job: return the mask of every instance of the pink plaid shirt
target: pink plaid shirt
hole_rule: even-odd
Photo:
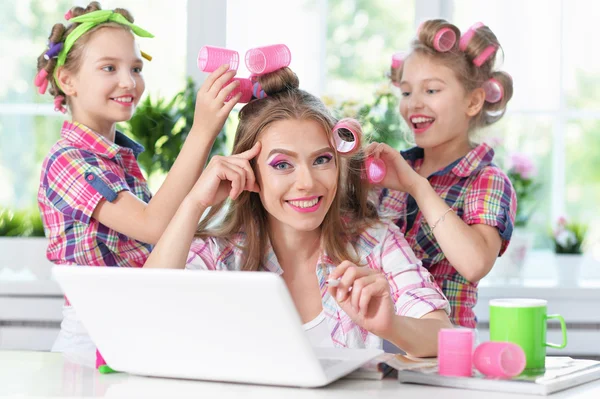
[[[502,240],[500,255],[505,251],[511,237],[515,218],[517,202],[515,192],[509,179],[499,168],[492,163],[494,152],[487,144],[481,144],[470,151],[467,155],[428,177],[429,182],[436,192],[467,225],[484,224],[497,228]],[[473,283],[466,280],[447,260],[417,205],[416,201],[405,192],[383,189],[379,194],[380,212],[394,219],[418,258],[422,260],[423,264],[431,273],[449,301],[452,309],[451,320],[454,324],[471,328],[476,328],[476,319],[473,309],[477,301],[477,282]],[[423,149],[416,147],[402,153],[407,162],[416,170],[423,164]]]
[[[38,198],[38,202],[46,234],[49,239],[47,258],[57,264],[72,264],[96,266],[121,266],[142,267],[153,246],[129,238],[107,227],[91,217],[94,210],[102,198],[113,202],[120,191],[126,190],[130,191],[144,202],[150,202],[151,195],[136,159],[137,155],[143,151],[143,147],[117,131],[114,144],[82,124],[65,121],[62,128],[61,138],[51,149],[43,163]]]
[[[412,251],[398,228],[390,222],[380,224],[363,232],[358,238],[356,244],[357,253],[361,264],[384,273],[388,280],[396,314],[417,318],[435,310],[442,309],[449,313],[449,304],[430,274],[423,267]],[[382,348],[382,339],[355,324],[345,313],[328,293],[325,281],[336,266],[326,254],[320,256],[316,266],[316,276],[320,286],[323,308],[334,345],[338,347],[361,348]],[[244,253],[240,246],[244,245],[247,238],[244,233],[239,233],[230,240],[211,238],[205,240],[195,239],[192,244],[187,261],[186,269],[215,270],[219,271],[240,270]],[[270,242],[260,270],[279,274],[283,273]]]

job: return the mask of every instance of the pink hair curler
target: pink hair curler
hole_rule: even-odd
[[[405,52],[398,52],[394,54],[393,53],[392,58],[391,67],[395,69],[400,68],[402,65],[404,61],[406,54]]]
[[[488,79],[482,86],[485,92],[485,101],[492,103],[497,103],[503,98],[504,92],[503,86],[501,85],[499,81],[493,78]]]
[[[36,87],[40,87],[43,83],[46,79],[47,81],[48,71],[45,69],[41,69],[37,74],[34,79],[34,84]]]
[[[351,118],[342,118],[333,128],[333,135],[337,151],[343,155],[350,154],[358,150],[361,144],[361,140],[359,132],[360,126],[359,122]]]
[[[48,86],[49,82],[46,78],[45,81],[44,79],[38,89],[39,94],[45,94],[46,91]]]
[[[64,96],[60,95],[54,98],[54,110],[57,112],[62,112],[63,114],[67,112],[66,108],[62,105],[62,101],[66,98]]]
[[[517,376],[524,370],[526,363],[526,359],[524,351],[519,345],[508,342],[486,342],[479,345],[476,349],[473,355],[473,362],[477,370],[488,377],[501,378],[511,378]]]
[[[72,17],[72,13],[70,8],[64,15],[65,20],[69,21]]]
[[[237,70],[239,65],[239,53],[236,51],[218,47],[210,46],[206,45],[201,48],[198,55],[197,64],[199,69],[204,72],[212,72],[222,65],[229,64],[229,70]]]
[[[366,175],[369,182],[373,184],[377,184],[381,182],[385,177],[387,171],[385,163],[380,159],[378,158],[368,157],[365,163],[366,165]]]
[[[474,338],[473,331],[469,329],[458,329],[440,329],[438,336],[438,371],[440,375],[453,376],[463,376],[468,377],[472,376],[472,366],[473,340]]]
[[[481,22],[477,22],[468,29],[461,37],[459,43],[459,48],[461,51],[465,51],[468,45],[468,44],[475,34],[475,31],[485,25]]]
[[[491,45],[485,48],[473,61],[474,65],[478,67],[480,67],[496,52],[497,48],[495,45]]]
[[[456,33],[451,29],[446,27],[439,30],[434,37],[433,45],[436,50],[440,52],[446,52],[452,49],[456,41]]]
[[[272,72],[278,69],[289,66],[291,62],[291,53],[288,47],[284,44],[277,44],[269,46],[253,48],[247,51],[245,57],[245,62],[248,69],[253,75],[260,75]]]
[[[245,78],[234,78],[226,84],[230,84],[234,81],[239,81],[240,85],[233,90],[225,99],[225,101],[228,101],[236,95],[241,92],[242,94],[241,98],[239,99],[238,103],[247,103],[252,100],[252,93],[253,83],[249,79]]]

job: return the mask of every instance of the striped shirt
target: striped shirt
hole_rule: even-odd
[[[454,211],[467,225],[482,224],[496,227],[502,240],[500,255],[505,251],[512,234],[517,204],[515,192],[510,181],[503,171],[493,164],[494,151],[486,144],[480,144],[466,155],[428,177],[429,182],[434,190]],[[424,267],[430,271],[448,299],[452,308],[451,321],[456,325],[472,328],[476,328],[476,318],[473,309],[477,301],[477,282],[473,283],[468,281],[452,266],[443,253],[414,198],[406,193],[383,188],[379,196],[379,210],[382,214],[390,216],[394,219],[418,258],[422,260]],[[419,146],[401,153],[414,170],[418,170],[423,162],[424,151]]]
[[[383,273],[387,278],[396,314],[417,318],[436,310],[442,309],[449,313],[450,306],[431,276],[415,256],[398,228],[392,222],[379,224],[366,230],[358,236],[355,245],[360,264]],[[334,346],[353,348],[382,348],[382,339],[355,324],[329,294],[325,282],[337,265],[324,253],[319,257],[316,267],[316,275],[320,288],[323,309]],[[246,233],[240,232],[229,240],[217,238],[199,239],[193,240],[187,261],[186,269],[214,270],[221,271],[240,270],[245,253],[242,248],[247,240]],[[270,242],[259,271],[283,274]]]
[[[120,191],[127,190],[145,202],[150,202],[151,195],[136,159],[138,154],[143,151],[143,147],[117,131],[114,143],[81,124],[65,121],[61,133],[61,138],[52,148],[43,162],[38,197],[38,202],[46,235],[50,239],[46,258],[57,264],[72,264],[96,266],[114,266],[141,267],[149,256],[152,246],[130,238],[107,227],[91,217],[98,203],[103,199],[113,202]]]

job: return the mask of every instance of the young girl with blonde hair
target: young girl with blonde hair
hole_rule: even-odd
[[[387,175],[381,184],[384,188],[379,197],[381,211],[396,214],[396,221],[417,256],[434,277],[450,302],[452,309],[451,320],[455,325],[476,328],[476,319],[473,309],[477,301],[477,283],[490,271],[497,257],[505,251],[511,237],[517,204],[514,190],[506,174],[492,163],[494,152],[487,144],[476,144],[473,137],[479,130],[496,122],[503,116],[513,91],[512,79],[507,73],[495,69],[496,55],[501,48],[498,40],[490,28],[480,23],[474,25],[462,35],[457,27],[443,20],[429,20],[421,24],[409,54],[393,62],[392,81],[401,89],[400,113],[413,133],[416,147],[400,153],[384,144],[373,143],[367,150],[368,154],[384,161],[387,167]]]

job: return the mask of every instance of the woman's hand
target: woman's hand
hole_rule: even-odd
[[[240,98],[242,93],[239,93],[232,97],[229,101],[225,102],[226,97],[235,89],[239,86],[239,81],[234,81],[228,84],[236,74],[236,71],[228,71],[229,65],[222,65],[208,76],[197,92],[193,125],[189,134],[197,134],[208,135],[214,140],[221,130],[229,114]]]
[[[348,261],[343,261],[329,276],[329,280],[339,280],[339,284],[336,288],[332,286],[328,288],[330,295],[335,298],[340,306],[356,324],[364,328],[374,334],[384,338],[389,336],[393,333],[395,312],[393,303],[390,293],[390,286],[384,274],[365,266],[359,267]]]
[[[399,152],[388,145],[383,143],[375,143],[370,144],[365,151],[367,156],[382,160],[385,164],[387,170],[385,178],[378,184],[387,188],[412,194],[419,181],[423,179],[406,161]]]
[[[189,195],[194,199],[197,204],[206,208],[217,204],[225,200],[228,196],[233,200],[237,198],[244,190],[249,191],[258,192],[259,188],[256,182],[255,176],[249,161],[259,154],[261,147],[260,142],[257,142],[251,149],[239,154],[228,156],[213,156],[211,160],[192,189]]]

